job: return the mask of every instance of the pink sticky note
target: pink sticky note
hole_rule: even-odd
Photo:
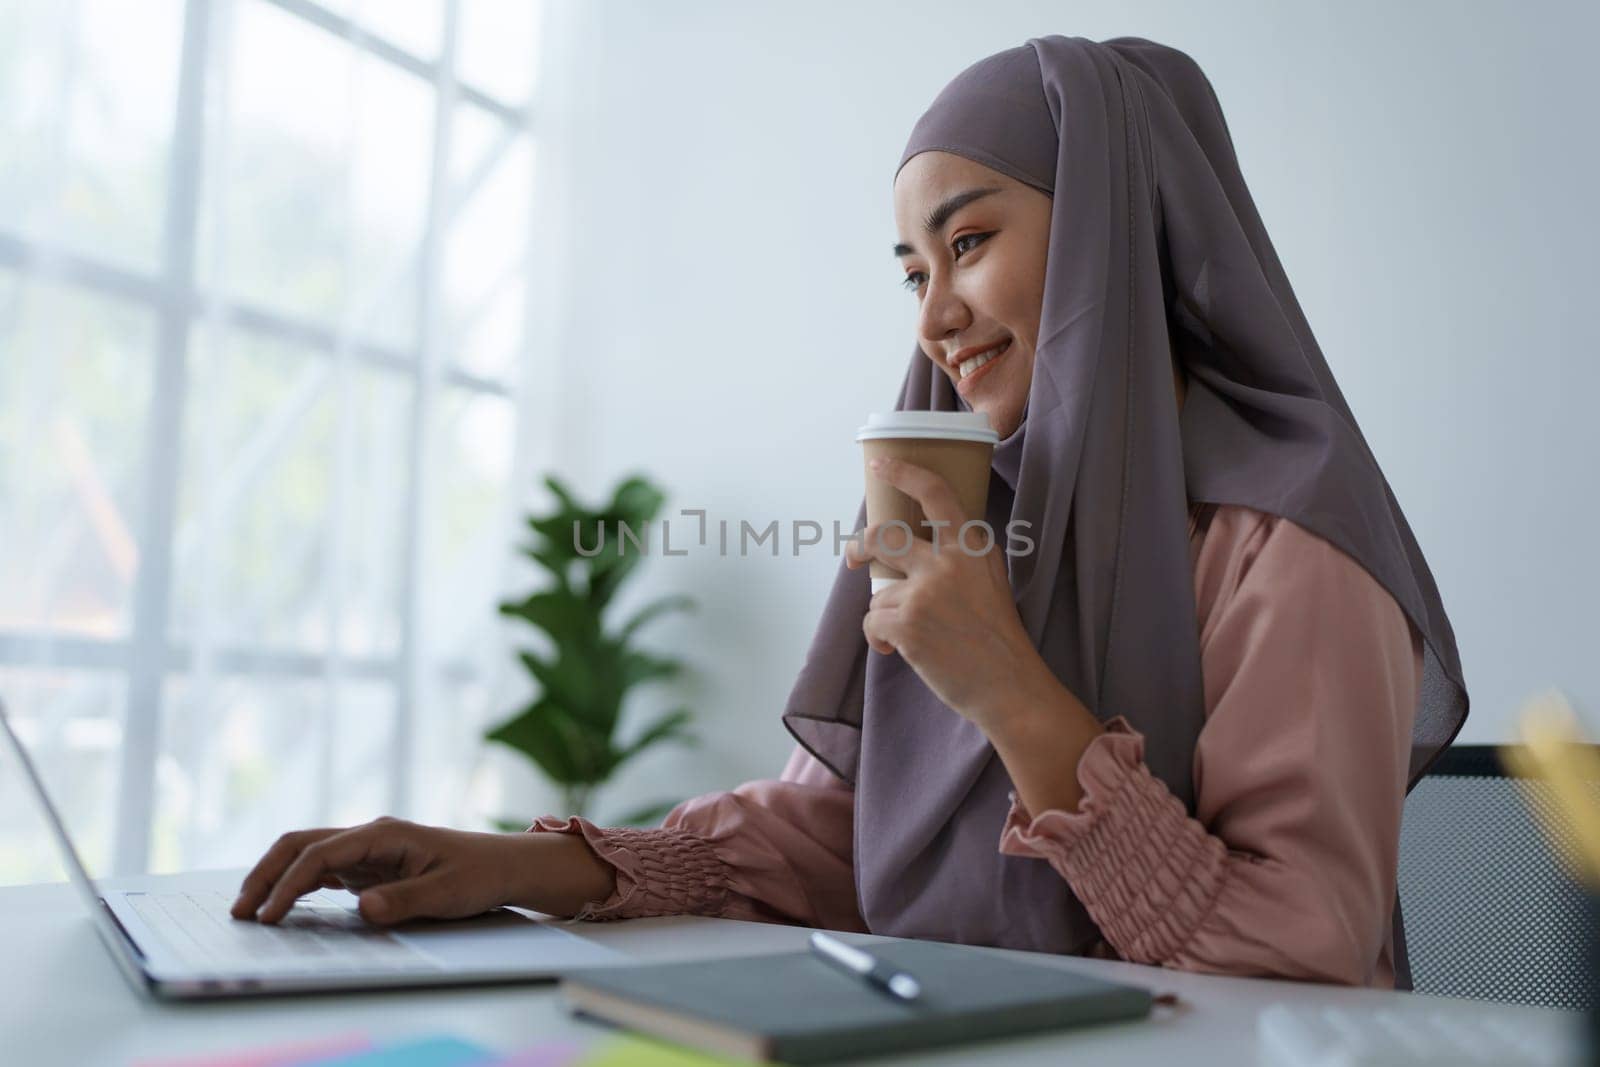
[[[309,1060],[320,1059],[344,1053],[363,1051],[372,1048],[371,1040],[365,1034],[350,1034],[341,1036],[273,1045],[250,1050],[183,1058],[139,1061],[134,1067],[289,1067]]]
[[[495,1062],[494,1067],[572,1067],[585,1051],[585,1046],[577,1043],[565,1042],[553,1042],[521,1050]]]

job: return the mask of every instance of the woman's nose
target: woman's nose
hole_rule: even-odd
[[[965,328],[971,321],[971,311],[953,288],[939,279],[931,279],[927,285],[919,311],[918,329],[922,339],[931,342],[941,341],[951,333]]]

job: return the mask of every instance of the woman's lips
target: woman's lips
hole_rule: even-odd
[[[986,375],[1008,355],[1012,346],[1012,341],[1007,341],[1005,347],[996,355],[990,358],[986,363],[971,374],[963,378],[958,378],[956,385],[957,392],[964,398],[970,394],[982,378]]]

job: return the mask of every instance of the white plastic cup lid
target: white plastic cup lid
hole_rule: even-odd
[[[859,429],[855,439],[859,442],[871,439],[896,438],[914,438],[974,441],[996,445],[1000,438],[992,427],[988,415],[982,412],[938,411],[896,411],[869,414],[865,425]]]

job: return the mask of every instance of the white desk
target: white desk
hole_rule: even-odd
[[[124,1065],[137,1058],[223,1052],[278,1041],[364,1031],[379,1039],[448,1031],[503,1053],[549,1039],[592,1040],[611,1031],[567,1015],[552,984],[170,1004],[149,1000],[134,991],[117,969],[68,884],[61,883],[0,889],[0,1063],[23,1065]],[[884,1067],[897,1063],[1055,1065],[1067,1062],[1102,1065],[1183,1063],[1184,1067],[1238,1067],[1256,1063],[1256,1014],[1270,1003],[1320,1004],[1479,1016],[1490,1011],[1529,1029],[1570,1030],[1577,1017],[1552,1010],[1299,983],[1194,975],[1131,964],[1029,954],[1028,959],[1179,995],[1183,1008],[1159,1008],[1152,1020],[869,1062]],[[804,929],[709,919],[676,917],[613,923],[574,924],[568,928],[644,960],[704,958],[804,949]],[[236,888],[243,871],[126,879],[106,883],[119,888]]]

